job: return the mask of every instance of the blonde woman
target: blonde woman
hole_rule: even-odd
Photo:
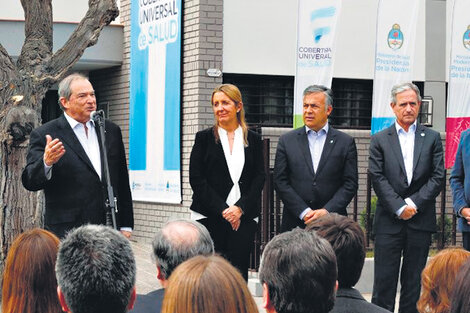
[[[247,129],[241,93],[236,86],[229,84],[224,84],[219,86],[213,91],[211,100],[215,121],[214,126],[197,133],[191,154],[189,180],[193,190],[192,217],[204,225],[209,231],[214,242],[215,250],[229,260],[242,274],[246,281],[248,276],[249,255],[252,247],[257,225],[253,219],[259,216],[260,208],[260,197],[265,178],[261,137],[254,132]]]

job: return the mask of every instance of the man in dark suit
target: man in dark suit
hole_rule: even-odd
[[[413,83],[403,83],[393,87],[391,94],[392,98],[391,107],[396,116],[396,121],[392,126],[374,135],[371,140],[369,162],[369,169],[374,189],[378,197],[374,225],[375,234],[374,279],[372,302],[390,311],[394,311],[395,301],[401,257],[403,253],[403,263],[401,269],[401,286],[399,312],[417,312],[416,303],[420,294],[420,274],[426,263],[432,234],[436,229],[435,199],[443,187],[445,176],[443,161],[443,149],[439,133],[416,123],[421,101],[419,89]]]
[[[353,288],[360,278],[364,263],[366,254],[366,246],[364,233],[358,223],[347,217],[333,213],[322,217],[314,221],[307,226],[307,230],[314,231],[320,236],[326,239],[332,246],[337,259],[338,277],[338,288],[334,306],[330,313],[387,313],[388,311],[378,306],[366,301],[359,291]]]
[[[470,252],[470,130],[462,132],[455,160],[455,163],[451,173],[450,181],[453,197],[453,204],[454,210],[459,218],[458,229],[462,231],[463,247]]]
[[[98,127],[90,119],[90,113],[96,110],[96,102],[95,93],[91,84],[86,77],[79,74],[72,74],[64,79],[59,85],[59,101],[64,113],[60,117],[41,126],[31,132],[27,163],[22,175],[22,182],[26,189],[33,191],[44,189],[46,203],[45,210],[45,228],[50,230],[62,238],[68,230],[86,223],[99,224],[105,223],[105,207],[106,191],[102,173],[103,168],[102,155],[99,144]],[[112,122],[105,120],[105,139],[111,183],[117,200],[118,207],[117,222],[122,232],[126,237],[130,237],[133,225],[133,210],[124,148],[120,128]]]
[[[200,255],[208,256],[214,254],[214,245],[210,235],[205,226],[196,221],[181,219],[168,221],[156,234],[152,242],[153,258],[156,263],[156,269],[157,277],[162,287],[145,295],[138,295],[137,300],[132,313],[160,313],[164,295],[165,288],[167,288],[170,276],[177,266],[189,259],[195,256]]]
[[[288,231],[298,226],[304,228],[306,224],[330,212],[346,215],[346,208],[356,193],[358,185],[357,154],[355,142],[352,137],[329,126],[327,118],[332,111],[333,99],[331,89],[321,86],[312,85],[306,88],[303,94],[303,118],[305,126],[291,131],[281,136],[277,148],[274,171],[274,181],[276,190],[284,204],[281,232]]]

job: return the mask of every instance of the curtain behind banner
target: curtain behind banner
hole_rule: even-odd
[[[393,85],[403,82],[412,81],[413,60],[415,52],[416,31],[419,9],[424,7],[421,0],[380,0],[378,9],[377,22],[376,56],[375,63],[375,72],[373,88],[373,101],[372,110],[371,133],[373,134],[391,125],[395,121],[395,116],[390,106],[390,92]]]
[[[294,128],[299,127],[303,125],[302,112],[303,111],[302,96],[304,89],[310,85],[315,84],[331,87],[334,56],[336,45],[336,29],[338,17],[341,9],[341,0],[299,0],[298,9],[297,43],[296,58],[296,70],[294,94]]]
[[[131,22],[130,91],[129,172],[132,195],[134,200],[165,203],[181,203],[180,163],[180,141],[181,43],[182,29],[181,24],[182,0],[163,0],[161,1],[131,1]]]
[[[446,126],[446,144],[445,163],[447,169],[453,166],[460,138],[461,132],[470,127],[470,14],[470,1],[466,0],[455,0],[454,2],[452,26],[451,31],[451,51],[449,72],[448,96]]]

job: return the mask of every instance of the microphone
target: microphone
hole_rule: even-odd
[[[102,110],[98,110],[100,111],[92,111],[90,115],[90,119],[94,121],[95,122],[99,122],[103,120],[104,118],[104,111]]]

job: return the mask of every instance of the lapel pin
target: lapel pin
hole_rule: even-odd
[[[425,133],[421,133],[421,136],[424,137],[425,135]]]
[[[334,143],[333,142],[333,140],[330,140],[330,144]]]

